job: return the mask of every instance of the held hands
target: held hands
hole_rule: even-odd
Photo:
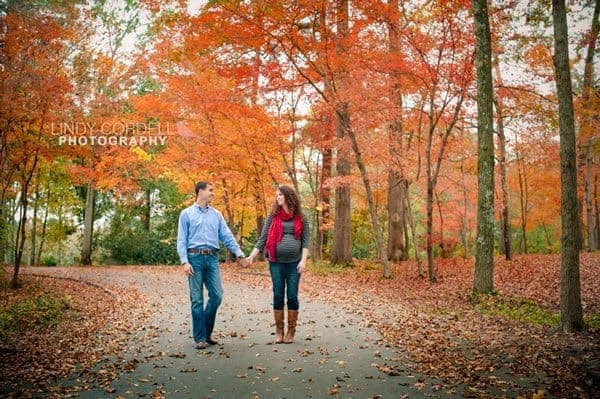
[[[251,252],[247,258],[245,258],[247,268],[251,266],[256,255],[258,255],[259,251],[257,248],[254,248]]]
[[[251,262],[250,258],[249,257],[247,258],[239,258],[235,261],[237,262],[239,266],[243,267],[247,267],[250,266]]]
[[[254,258],[255,257],[251,255],[247,257],[243,259],[242,259],[240,263],[242,267],[249,267],[252,265]]]

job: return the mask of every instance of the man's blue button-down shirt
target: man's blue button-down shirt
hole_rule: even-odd
[[[219,240],[237,256],[244,256],[241,250],[221,213],[217,210],[209,206],[201,208],[196,203],[181,212],[179,219],[178,229],[177,250],[182,264],[188,262],[188,256],[187,251],[189,248],[200,249],[208,249],[219,250]]]

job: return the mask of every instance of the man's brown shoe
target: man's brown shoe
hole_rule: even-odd
[[[205,341],[209,344],[212,345],[219,345],[219,342],[211,338],[209,338]]]
[[[206,349],[207,346],[207,342],[203,341],[199,341],[198,343],[197,341],[195,348],[198,349]]]

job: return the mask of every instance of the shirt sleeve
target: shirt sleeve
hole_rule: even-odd
[[[309,248],[310,232],[309,223],[306,217],[303,217],[303,229],[301,238],[302,242],[302,248]]]
[[[221,213],[219,211],[218,215],[219,219],[219,239],[231,252],[235,254],[236,257],[240,257],[244,255],[239,246],[236,240]]]
[[[273,214],[270,214],[265,221],[259,238],[255,246],[260,252],[263,252],[265,247],[268,233],[273,218]]]
[[[187,251],[188,247],[189,218],[187,214],[184,209],[181,213],[179,217],[178,229],[177,240],[177,251],[180,258],[181,264],[187,263],[188,261]]]

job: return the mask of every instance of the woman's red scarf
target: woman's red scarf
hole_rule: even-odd
[[[275,253],[277,244],[281,242],[283,235],[283,227],[282,222],[287,221],[293,218],[294,220],[294,236],[298,241],[301,237],[303,228],[303,221],[299,213],[293,216],[286,212],[280,207],[273,215],[266,242],[266,251],[271,261],[276,261]]]

